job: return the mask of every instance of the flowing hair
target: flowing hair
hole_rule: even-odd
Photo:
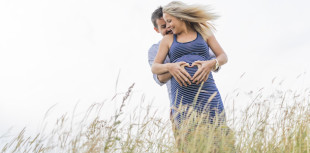
[[[189,26],[199,33],[201,34],[205,41],[208,37],[212,35],[212,31],[216,30],[213,24],[209,22],[212,21],[218,18],[219,16],[215,14],[210,12],[209,6],[193,5],[188,5],[182,2],[178,1],[173,1],[163,7],[163,13],[166,13],[175,17],[185,22],[187,26]]]

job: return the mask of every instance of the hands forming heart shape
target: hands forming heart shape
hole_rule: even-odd
[[[192,83],[201,84],[199,83],[204,82],[207,80],[210,73],[210,72],[214,66],[214,62],[213,60],[210,60],[206,61],[196,61],[190,65],[190,64],[185,62],[181,62],[171,63],[169,70],[170,73],[176,80],[180,85],[180,86],[184,86],[191,85]],[[199,67],[193,76],[193,78],[185,69],[185,67],[189,67],[190,68],[195,66]]]

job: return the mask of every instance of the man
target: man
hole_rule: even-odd
[[[165,84],[166,84],[169,95],[170,102],[170,106],[172,106],[171,87],[171,80],[170,82],[171,77],[186,78],[185,74],[180,72],[181,70],[185,71],[184,67],[181,66],[176,63],[171,63],[172,67],[170,65],[169,72],[162,74],[159,75],[153,74],[153,77],[157,84],[161,86]],[[171,30],[166,26],[166,23],[163,18],[162,7],[158,7],[152,14],[152,15],[151,19],[154,26],[154,30],[158,33],[159,33],[163,36],[167,35],[168,34],[173,34]],[[224,142],[228,144],[228,148],[230,148],[234,152],[235,148],[234,143],[235,143],[233,131],[227,126],[227,127],[222,129],[226,134],[228,136],[226,142]],[[151,68],[154,61],[159,48],[160,40],[157,44],[153,44],[149,50],[148,53],[148,60]],[[178,131],[175,126],[173,118],[170,110],[170,119],[172,123],[172,129],[178,145],[180,142],[180,140],[178,135]],[[211,48],[209,48],[210,60],[216,58]],[[202,65],[200,68],[202,72],[203,71],[205,70],[204,63],[205,61],[201,61]],[[170,63],[170,60],[168,56],[167,56],[163,63]],[[212,72],[218,72],[220,68],[219,66],[218,69],[217,69]],[[186,80],[181,80],[182,83],[186,82]]]
[[[186,84],[184,83],[191,80],[188,79],[186,80],[187,76],[185,75],[186,71],[183,66],[179,65],[176,63],[171,63],[171,65],[169,69],[169,72],[162,74],[159,75],[153,74],[153,77],[157,84],[161,86],[165,84],[166,84],[169,96],[170,102],[170,107],[172,107],[171,86],[171,82],[170,80],[172,76],[177,77],[183,79],[184,80],[178,81],[180,85],[181,83]],[[152,15],[151,19],[154,26],[154,30],[158,33],[159,33],[163,36],[167,35],[168,34],[173,34],[170,28],[169,30],[167,25],[166,27],[166,23],[163,18],[162,7],[158,7],[152,14]],[[148,61],[151,68],[154,61],[159,48],[160,40],[157,44],[153,44],[149,50],[148,53]],[[170,111],[170,119],[172,123],[172,129],[178,145],[180,141],[178,134],[178,130],[176,130],[176,129],[172,115],[172,111]],[[210,59],[212,59],[216,58],[210,47],[209,49]],[[170,60],[168,56],[167,56],[163,63],[170,63]],[[200,68],[203,72],[205,67],[204,65],[206,64],[202,64],[206,61],[201,61],[202,65]],[[219,66],[218,69],[214,70],[214,72],[218,72],[220,68]],[[201,75],[200,73],[198,76]]]
[[[165,73],[160,75],[153,74],[153,77],[157,84],[161,86],[165,84],[166,84],[170,100],[170,107],[172,103],[171,90],[171,84],[170,80],[172,76],[179,76],[179,78],[187,78],[184,74],[179,71],[184,70],[186,70],[181,66],[175,63],[171,67],[169,71],[169,73]],[[154,30],[158,33],[159,33],[163,36],[167,35],[168,34],[173,34],[171,30],[167,28],[166,23],[163,18],[162,7],[158,7],[152,14],[152,15],[151,19],[154,26]],[[151,67],[153,63],[159,48],[160,40],[157,44],[153,44],[151,48],[149,49],[148,54],[148,62]],[[209,49],[210,58],[212,59],[216,57],[215,56],[213,52]],[[168,56],[167,56],[164,62],[165,63],[170,63],[170,60]],[[181,82],[186,82],[186,80],[181,80]],[[218,68],[215,72],[216,72],[220,69]]]

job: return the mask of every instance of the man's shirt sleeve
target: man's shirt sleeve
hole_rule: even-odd
[[[216,57],[214,53],[210,47],[209,48],[210,61],[211,59],[215,59]]]
[[[149,49],[148,54],[148,61],[151,68],[152,66],[152,65],[156,56],[158,49],[158,44],[155,44]],[[159,84],[161,86],[165,84],[165,83],[160,82],[158,79],[157,74],[153,74],[153,78],[157,84]]]

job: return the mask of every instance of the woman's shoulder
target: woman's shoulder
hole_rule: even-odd
[[[212,31],[208,31],[206,34],[207,36],[205,40],[207,42],[210,40],[215,39],[214,33]]]
[[[168,34],[166,35],[162,38],[162,42],[170,46],[172,44],[174,36],[172,35],[174,34]]]
[[[168,34],[164,36],[162,40],[169,41],[173,40],[173,34]]]

